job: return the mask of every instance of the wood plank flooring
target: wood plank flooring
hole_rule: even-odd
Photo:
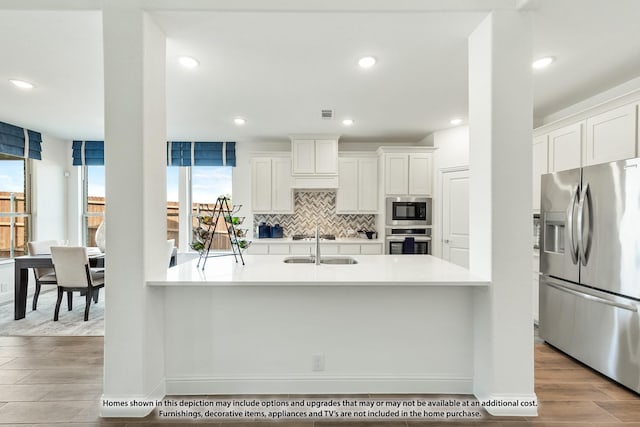
[[[102,391],[103,337],[0,337],[0,427],[15,426],[51,427],[70,426],[84,427],[89,426],[134,427],[190,425],[196,422],[178,422],[161,418],[155,413],[143,419],[99,419],[98,404]],[[640,396],[614,383],[545,344],[535,344],[535,368],[536,391],[539,402],[539,417],[493,417],[485,413],[481,420],[452,422],[436,421],[342,422],[320,421],[282,422],[201,422],[197,424],[221,427],[343,427],[423,427],[431,426],[484,427],[640,427]]]

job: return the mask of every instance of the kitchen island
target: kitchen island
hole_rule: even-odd
[[[419,255],[387,256],[380,255],[356,256],[357,264],[343,265],[285,264],[285,256],[246,255],[244,265],[235,263],[232,257],[209,258],[204,270],[198,269],[195,261],[184,263],[168,270],[166,280],[147,282],[155,291],[164,293],[165,390],[166,394],[243,394],[402,393],[473,393],[473,299],[475,290],[488,288],[488,283],[470,274],[468,270],[431,256]]]

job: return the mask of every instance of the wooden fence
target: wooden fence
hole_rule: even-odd
[[[16,242],[14,256],[26,255],[26,243],[29,239],[28,232],[28,224],[29,218],[19,217],[13,219],[14,238]],[[24,193],[18,193],[0,192],[0,212],[4,213],[11,212],[24,212]],[[175,239],[177,245],[179,241],[179,220],[178,215],[179,209],[178,202],[167,202],[167,239]],[[6,258],[10,256],[12,219],[7,217],[0,217],[0,258]],[[88,246],[96,246],[95,237],[97,229],[103,220],[103,216],[87,216],[86,220],[88,232]],[[212,249],[219,250],[230,250],[230,244],[226,231],[215,232]],[[89,197],[87,209],[88,213],[104,213],[105,207],[104,197]],[[192,211],[195,216],[198,205],[194,203]],[[220,225],[219,230],[227,230]],[[10,194],[14,195],[13,201]],[[195,219],[193,224],[197,226]]]

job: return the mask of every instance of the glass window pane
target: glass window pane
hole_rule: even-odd
[[[174,239],[176,246],[179,244],[179,175],[180,167],[167,167],[167,239]]]
[[[85,166],[85,173],[86,198],[85,203],[85,241],[88,246],[97,246],[95,239],[95,234],[97,229],[103,220],[105,205],[105,170],[104,166]]]
[[[28,199],[25,168],[25,159],[0,154],[0,213],[3,213],[0,217],[0,258],[19,256],[26,254],[26,243],[29,239],[30,231],[30,218],[24,214],[30,214]]]
[[[231,199],[232,195],[232,167],[198,166],[192,167],[191,178],[192,210],[193,216],[192,227],[198,227],[197,214],[202,210],[212,210],[218,197],[224,196]],[[216,232],[211,246],[211,250],[231,250],[229,239],[223,217],[216,228]]]

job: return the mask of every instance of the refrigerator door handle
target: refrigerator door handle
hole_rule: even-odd
[[[592,209],[590,191],[590,187],[588,183],[583,187],[580,197],[580,200],[578,206],[578,217],[577,221],[578,235],[578,247],[580,254],[581,262],[583,266],[586,266],[588,262],[591,246],[592,236]],[[584,241],[584,213],[585,201],[587,204],[587,211],[589,215],[589,220],[587,226],[587,242]]]
[[[638,312],[638,307],[634,305],[618,303],[618,302],[607,299],[575,290],[567,287],[561,283],[548,276],[543,276],[543,280],[547,285],[560,291],[564,292],[589,300],[601,303],[633,312]]]
[[[579,248],[576,243],[574,227],[574,219],[576,204],[580,191],[578,186],[576,189],[571,199],[570,204],[570,208],[568,213],[567,224],[569,229],[570,241],[571,246],[570,251],[572,259],[573,265],[578,263]]]

